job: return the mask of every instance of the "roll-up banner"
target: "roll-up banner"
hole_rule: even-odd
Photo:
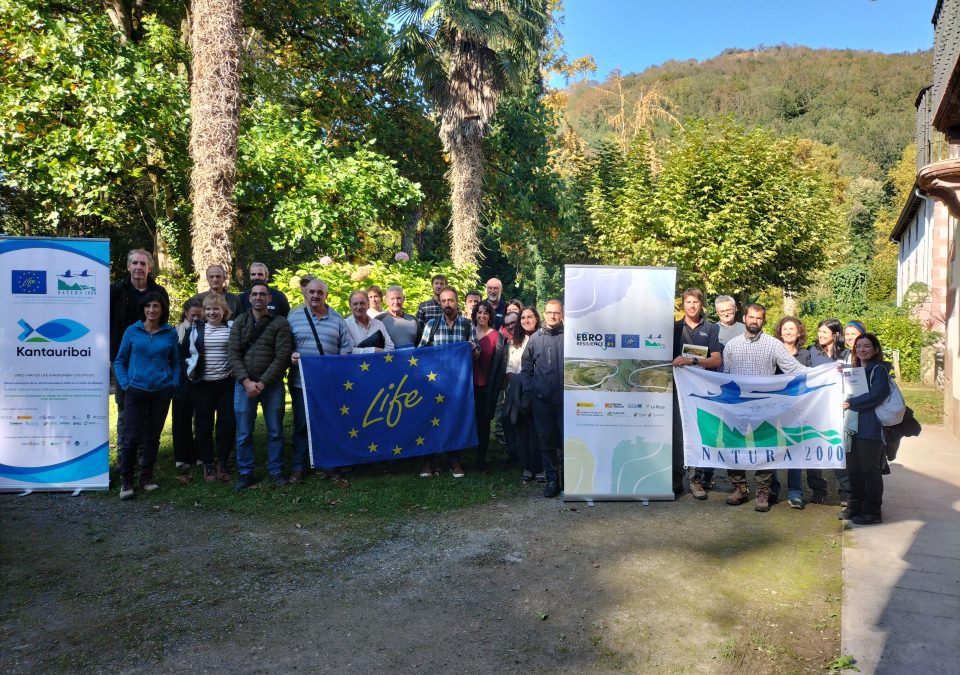
[[[0,300],[4,305],[0,318],[0,491],[106,489],[109,485],[108,407],[109,395],[109,240],[0,237]]]
[[[565,266],[564,356],[564,500],[601,500],[672,499],[672,357],[676,269],[670,268],[586,266]]]

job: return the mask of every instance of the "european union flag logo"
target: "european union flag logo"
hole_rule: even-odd
[[[611,348],[616,348],[616,334],[605,334],[604,345],[604,349]]]
[[[621,348],[640,348],[640,336],[637,334],[622,334],[621,337]]]
[[[47,290],[46,281],[46,272],[34,270],[12,270],[11,288],[12,294],[46,294]]]
[[[313,467],[328,468],[418,456],[467,448],[478,444],[474,410],[471,344],[465,343],[360,355],[304,357],[300,362],[307,412],[311,462]]]

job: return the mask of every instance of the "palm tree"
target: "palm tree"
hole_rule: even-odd
[[[505,92],[518,89],[524,79],[534,73],[538,55],[544,41],[547,18],[547,0],[400,0],[397,13],[401,26],[395,38],[391,67],[395,71],[411,67],[440,118],[440,138],[450,162],[448,175],[451,191],[452,259],[457,267],[476,264],[480,256],[479,233],[484,169],[483,140],[488,133],[499,99]]]
[[[240,61],[242,26],[241,0],[194,0],[190,33],[193,69],[191,88],[191,122],[190,151],[193,162],[191,185],[193,206],[192,229],[192,255],[194,267],[203,283],[205,269],[212,264],[219,264],[229,271],[233,252],[232,241],[237,221],[234,194],[241,91],[241,70]]]

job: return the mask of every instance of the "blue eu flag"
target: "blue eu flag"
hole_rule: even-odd
[[[361,355],[302,357],[300,363],[307,411],[311,461],[313,467],[330,468],[451,451],[477,445],[477,435],[474,408],[471,343],[463,343]]]
[[[12,294],[47,294],[46,281],[46,272],[41,270],[12,270],[11,287]]]

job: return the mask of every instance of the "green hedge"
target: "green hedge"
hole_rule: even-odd
[[[405,301],[404,308],[411,314],[415,312],[418,304],[432,297],[431,278],[437,274],[445,274],[450,285],[459,290],[461,303],[466,290],[479,289],[477,270],[469,267],[458,269],[448,262],[436,264],[411,261],[385,263],[378,262],[360,265],[346,262],[332,262],[326,265],[319,262],[301,266],[295,269],[278,270],[272,277],[273,283],[287,295],[292,307],[302,304],[303,300],[299,282],[302,275],[310,273],[327,283],[329,290],[328,304],[345,316],[349,315],[349,296],[353,291],[364,290],[371,285],[378,285],[385,291],[389,285],[400,285],[404,290]]]
[[[920,352],[925,343],[925,334],[921,325],[904,310],[886,305],[869,307],[861,317],[857,317],[865,326],[868,332],[876,334],[883,348],[886,360],[892,361],[892,350],[900,350],[900,365],[902,377],[905,381],[918,381],[920,376]],[[814,344],[817,326],[821,320],[828,318],[839,318],[843,324],[852,319],[828,315],[822,316],[804,316],[800,317],[807,329],[808,344]],[[771,333],[776,323],[771,323],[767,325]]]

